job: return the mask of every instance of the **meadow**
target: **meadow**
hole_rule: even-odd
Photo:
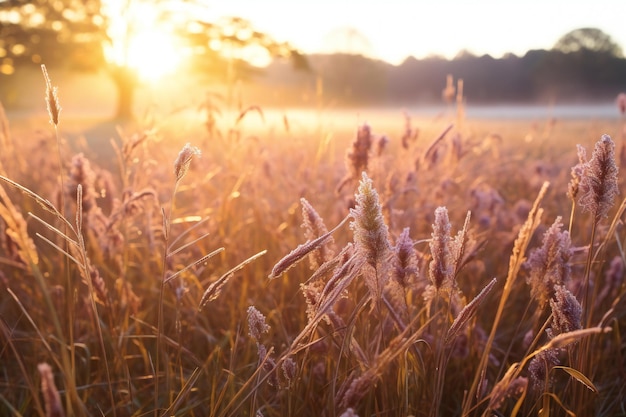
[[[341,118],[333,108],[317,108],[307,116],[243,105],[228,111],[188,115],[150,116],[98,138],[68,110],[59,112],[64,90],[53,92],[54,79],[45,91],[50,112],[14,122],[4,113],[0,125],[0,337],[0,414],[16,416],[374,416],[626,416],[626,343],[621,337],[626,321],[624,182],[617,166],[626,164],[626,118],[615,109],[615,118],[476,120],[466,117],[463,97],[440,115],[358,112]]]

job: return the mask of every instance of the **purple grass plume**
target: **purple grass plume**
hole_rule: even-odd
[[[586,150],[583,146],[577,144],[577,152],[579,163],[572,167],[571,172],[571,179],[568,185],[568,189],[567,194],[568,198],[575,202],[579,192],[580,184],[582,178],[584,174],[584,168],[587,163]]]
[[[554,223],[545,233],[543,237],[542,246],[531,251],[530,255],[524,265],[528,269],[530,274],[527,278],[527,282],[531,287],[531,294],[538,302],[542,308],[554,295],[556,287],[564,285],[569,281],[571,273],[571,268],[569,261],[572,255],[571,242],[569,232],[561,230],[563,226],[561,222],[561,217],[557,217]]]
[[[387,282],[389,276],[385,268],[391,252],[391,245],[389,241],[388,230],[383,218],[382,209],[378,194],[373,187],[371,179],[363,172],[362,177],[356,198],[356,207],[350,210],[353,220],[350,225],[353,231],[356,251],[374,270],[373,274],[365,274],[366,283],[374,300],[378,302],[382,295],[382,291]]]
[[[436,291],[450,289],[454,286],[453,277],[454,267],[451,263],[452,256],[451,247],[451,239],[450,232],[451,228],[446,207],[438,207],[435,211],[435,221],[433,225],[433,229],[432,238],[429,244],[432,256],[432,259],[429,265],[429,278]]]
[[[412,280],[418,275],[418,268],[416,254],[413,246],[413,242],[409,235],[409,227],[405,228],[397,239],[394,249],[395,259],[395,263],[392,276],[399,285],[403,288],[409,288]]]
[[[329,232],[322,218],[309,202],[305,198],[301,198],[303,222],[302,226],[305,232],[305,237],[309,242]],[[326,241],[309,254],[309,260],[311,270],[316,270],[324,263],[332,259],[335,254],[335,249],[333,244],[334,240],[331,235]]]
[[[601,219],[607,217],[608,212],[611,208],[618,193],[618,169],[615,159],[615,145],[610,136],[605,134],[601,138],[596,144],[590,160],[584,165],[583,174],[580,184],[580,191],[579,204],[584,211],[590,212],[594,215],[596,223]]]
[[[550,304],[552,312],[552,321],[551,332],[553,336],[582,329],[582,308],[579,302],[573,294],[562,285],[559,285],[554,287],[554,297],[550,299]]]
[[[65,415],[62,405],[59,392],[55,384],[52,369],[47,363],[38,363],[38,369],[41,379],[41,389],[43,393],[46,417],[64,417]]]

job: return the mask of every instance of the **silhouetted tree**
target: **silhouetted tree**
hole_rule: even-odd
[[[565,53],[576,52],[584,50],[609,54],[616,57],[622,57],[623,53],[622,48],[607,34],[601,30],[596,28],[580,28],[569,32],[560,38],[553,47],[554,50]]]
[[[184,0],[127,0],[114,16],[105,2],[98,0],[3,0],[0,4],[0,71],[7,75],[12,73],[16,65],[27,63],[45,63],[49,66],[60,65],[73,68],[88,69],[106,68],[115,84],[118,94],[116,118],[131,118],[134,92],[139,82],[136,70],[129,64],[128,45],[135,27],[143,17],[141,13],[134,15],[129,12],[132,6],[138,4],[148,6],[155,12],[160,23],[166,23],[173,35],[177,35],[190,53],[190,60],[199,68],[211,66],[225,69],[225,77],[231,81],[237,67],[248,69],[241,51],[251,48],[258,48],[273,56],[288,56],[293,58],[296,65],[303,67],[306,63],[298,53],[286,43],[279,43],[264,33],[256,31],[248,21],[237,18],[208,21],[201,18],[202,14],[188,7],[192,3]],[[107,59],[106,49],[117,48],[116,60]],[[118,28],[114,37],[111,30],[113,24]]]

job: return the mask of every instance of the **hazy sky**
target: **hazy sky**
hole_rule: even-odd
[[[237,15],[251,20],[257,29],[268,32],[280,41],[288,41],[304,52],[330,51],[336,42],[357,52],[365,52],[393,63],[399,63],[411,54],[419,58],[435,53],[450,58],[463,48],[479,55],[488,53],[497,58],[508,51],[520,55],[531,49],[550,49],[560,37],[571,30],[582,27],[598,27],[610,36],[626,50],[626,0],[477,0],[471,1],[449,0],[224,0],[209,3],[214,14]]]

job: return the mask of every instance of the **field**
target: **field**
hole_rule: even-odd
[[[2,117],[0,168],[0,370],[0,415],[49,416],[377,416],[626,415],[626,342],[620,338],[626,326],[624,183],[617,167],[626,163],[626,120],[617,111],[612,119],[475,120],[465,117],[463,102],[434,117],[398,112],[347,111],[328,108],[306,111],[275,111],[245,106],[220,113],[148,115],[135,124],[121,126],[62,111],[54,124],[45,113]],[[52,120],[56,114],[54,98],[49,96]]]

